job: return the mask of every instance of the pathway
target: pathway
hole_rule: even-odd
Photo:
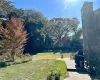
[[[91,79],[88,74],[82,73],[78,73],[77,71],[68,71],[69,75],[69,77],[63,80],[91,80]],[[73,70],[77,69],[75,68],[75,64],[74,60],[70,60],[69,58],[60,59],[60,58],[57,60],[61,60],[65,61],[67,68],[68,69],[75,69]]]

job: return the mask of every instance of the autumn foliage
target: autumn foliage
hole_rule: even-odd
[[[22,23],[19,19],[15,18],[11,18],[13,19],[7,21],[6,24],[6,28],[3,28],[3,26],[0,26],[0,33],[2,41],[1,39],[0,44],[0,49],[2,50],[0,50],[2,54],[3,55],[7,57],[5,58],[8,58],[14,61],[16,57],[23,53],[23,50],[27,39],[26,38],[27,35],[25,31],[24,30],[23,25],[23,21]]]
[[[0,4],[2,4],[4,0],[0,0]]]

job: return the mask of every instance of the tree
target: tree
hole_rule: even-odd
[[[2,4],[4,0],[0,0],[0,4]]]
[[[10,18],[15,17],[16,17],[20,19],[24,22],[24,27],[28,34],[31,34],[27,37],[31,37],[27,40],[27,45],[25,47],[25,54],[26,52],[30,53],[32,52],[44,50],[42,48],[46,47],[44,45],[44,38],[42,34],[42,29],[45,24],[47,19],[45,18],[43,14],[33,9],[18,9],[14,7],[11,1],[9,1],[5,0],[3,5],[1,5],[0,13],[1,17],[6,18],[12,19]],[[4,28],[5,26],[5,22],[4,20],[2,24],[3,26]]]
[[[6,24],[6,28],[3,28],[3,26],[0,26],[0,35],[2,39],[0,42],[0,47],[2,55],[6,55],[8,57],[13,61],[15,60],[16,56],[17,56],[23,53],[23,50],[27,39],[26,38],[27,34],[26,33],[23,29],[23,24],[20,20],[16,18],[12,18],[11,20],[7,20]]]
[[[48,50],[49,51],[52,47],[53,46],[53,42],[49,36],[45,34],[44,33],[45,38],[44,42],[45,50]]]
[[[24,25],[25,29],[29,35],[29,39],[27,41],[27,45],[25,47],[25,53],[29,53],[34,54],[34,53],[43,51],[45,47],[44,44],[44,34],[42,33],[42,29],[46,23],[47,19],[42,15],[43,14],[37,11],[32,9],[33,10],[24,10],[24,14],[25,26]]]
[[[11,13],[7,14],[7,16],[9,19],[9,20],[13,18],[17,18],[19,16],[14,12],[9,12]]]
[[[44,16],[42,13],[37,11],[33,9],[27,9],[23,10],[23,20],[24,18],[26,25],[28,22],[32,22],[37,24],[41,24],[41,25],[37,27],[41,27],[39,28],[43,27],[42,24],[43,26],[46,22],[47,18],[45,17]]]
[[[77,18],[54,18],[49,21],[48,22],[44,28],[45,35],[46,34],[50,36],[49,37],[53,40],[55,48],[56,47],[61,47],[64,45],[62,44],[66,44],[65,43],[69,38],[69,34],[70,36],[71,32],[75,32],[76,28],[77,30],[78,24],[79,22]]]
[[[82,34],[82,29],[80,28],[78,29],[76,29],[75,34],[72,35],[72,39],[76,39],[79,40],[81,38]]]
[[[8,0],[4,0],[2,5],[0,5],[0,16],[3,17],[7,17],[7,13],[8,15],[11,11],[12,12],[16,9],[12,3],[14,2]]]
[[[68,46],[70,50],[71,51],[75,51],[73,52],[80,50],[84,49],[83,48],[83,40],[81,39],[82,33],[82,29],[80,28],[81,29],[76,29],[75,33],[71,36],[70,35],[71,38]]]

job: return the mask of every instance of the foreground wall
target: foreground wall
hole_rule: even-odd
[[[82,21],[83,35],[83,44],[84,50],[85,58],[89,63],[89,64],[93,63],[94,60],[94,63],[96,59],[100,57],[100,9],[99,9],[95,11],[93,11],[93,3],[91,2],[84,2],[81,12]],[[94,64],[90,65],[92,66],[96,65]]]

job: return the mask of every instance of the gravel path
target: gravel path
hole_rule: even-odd
[[[91,80],[90,76],[87,74],[77,73],[79,72],[73,71],[68,71],[69,75],[69,77],[63,80]],[[74,60],[69,60],[71,59],[67,58],[62,59],[58,58],[58,60],[62,60],[65,61],[67,68],[68,69],[77,69],[75,68],[75,64]]]

